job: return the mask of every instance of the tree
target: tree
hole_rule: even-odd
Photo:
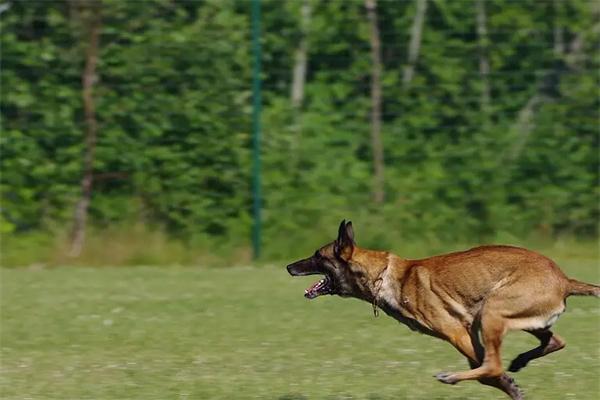
[[[294,64],[292,72],[292,80],[290,97],[294,115],[293,114],[292,128],[295,132],[292,141],[292,150],[295,167],[298,163],[298,148],[302,131],[302,106],[304,99],[308,62],[308,35],[309,31],[312,5],[309,0],[303,0],[300,9],[300,40],[294,55]]]
[[[481,90],[481,110],[487,113],[490,101],[490,93],[489,76],[490,70],[489,61],[487,55],[487,48],[488,44],[485,2],[484,0],[476,0],[477,28],[477,32],[479,48],[479,71],[482,89]]]
[[[94,86],[98,80],[97,71],[101,25],[101,4],[99,0],[94,0],[83,3],[77,2],[73,4],[75,8],[78,21],[83,31],[82,38],[85,49],[85,66],[82,73],[82,96],[85,120],[85,139],[83,167],[83,176],[81,182],[81,196],[75,208],[73,226],[71,234],[71,243],[70,256],[75,257],[79,256],[84,245],[86,224],[88,210],[92,195],[95,153],[97,137],[98,124],[96,118],[96,107],[94,97]]]
[[[411,30],[411,36],[408,54],[408,58],[406,66],[404,67],[403,80],[403,84],[405,87],[409,85],[413,78],[420,50],[422,37],[423,29],[427,7],[427,0],[416,0],[416,10]]]
[[[294,66],[292,75],[291,98],[292,106],[296,109],[300,109],[304,98],[304,89],[306,78],[308,58],[308,33],[310,24],[311,10],[311,5],[309,0],[303,0],[301,7],[301,35],[299,44],[295,52],[294,60]]]
[[[382,100],[381,77],[382,72],[381,51],[381,45],[377,17],[377,5],[376,0],[365,0],[365,4],[370,28],[371,62],[371,141],[374,177],[373,178],[373,199],[376,204],[382,204],[385,196],[384,163],[384,156],[383,145],[381,137],[381,116]]]

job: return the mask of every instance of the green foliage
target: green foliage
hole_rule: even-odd
[[[307,32],[308,66],[304,103],[299,111],[291,106],[290,91],[294,54],[302,34],[301,1],[263,1],[263,129],[264,257],[281,258],[297,251],[297,246],[329,239],[341,217],[356,220],[358,233],[367,244],[390,248],[400,242],[450,243],[536,236],[597,235],[599,190],[598,185],[598,53],[595,43],[596,10],[593,1],[486,1],[488,39],[483,42],[490,66],[488,107],[480,102],[485,83],[479,73],[480,44],[477,34],[475,2],[429,1],[415,78],[408,87],[401,83],[416,4],[411,1],[378,1],[383,67],[383,136],[385,155],[386,202],[378,207],[371,202],[372,165],[369,136],[370,84],[369,32],[363,1],[308,0],[312,10]],[[250,2],[241,1],[183,1],[153,0],[144,4],[107,0],[102,2],[102,30],[95,96],[99,126],[90,217],[96,233],[129,224],[144,225],[192,248],[246,249],[251,225],[250,38]],[[70,2],[15,2],[2,14],[1,179],[0,233],[18,240],[19,236],[67,230],[80,192],[83,146],[83,114],[81,84],[85,42]],[[534,98],[527,125],[518,122]]]

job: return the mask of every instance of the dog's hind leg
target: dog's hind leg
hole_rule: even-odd
[[[544,329],[540,330],[524,330],[536,337],[540,340],[540,345],[533,349],[518,355],[511,363],[508,370],[512,372],[517,372],[528,364],[531,360],[542,357],[548,354],[559,350],[565,347],[565,341],[559,336],[555,334],[548,329]]]
[[[474,369],[480,367],[484,352],[475,332],[468,333],[467,330],[462,331],[458,330],[449,340],[467,359],[471,368]],[[503,391],[513,400],[523,400],[523,394],[514,380],[504,373],[497,377],[479,378],[478,381],[485,385],[494,387]],[[444,382],[443,378],[445,374],[441,373],[436,376],[440,381]]]

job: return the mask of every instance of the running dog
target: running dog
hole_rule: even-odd
[[[561,349],[565,346],[565,341],[549,329],[565,309],[565,299],[572,295],[589,295],[600,297],[600,287],[568,278],[551,259],[532,251],[513,246],[483,246],[464,251],[415,260],[403,259],[389,252],[364,249],[356,246],[351,222],[341,221],[337,239],[317,250],[313,256],[288,265],[287,270],[293,276],[319,274],[325,276],[305,291],[304,296],[309,299],[328,294],[361,299],[373,304],[374,312],[379,308],[411,329],[450,342],[468,361],[472,370],[461,372],[441,372],[435,376],[441,383],[452,384],[465,380],[475,380],[503,391],[513,400],[523,400],[523,395],[513,379],[506,374],[501,363],[500,347],[504,336],[509,330],[524,330],[540,340],[540,346],[516,356],[507,370],[517,372],[530,361]]]

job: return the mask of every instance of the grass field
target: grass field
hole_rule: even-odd
[[[466,362],[448,344],[410,331],[384,315],[374,319],[370,304],[328,296],[309,302],[302,297],[303,290],[314,278],[290,278],[282,267],[209,269],[131,267],[127,268],[2,269],[1,370],[1,399],[245,399],[253,398],[287,400],[316,399],[505,399],[501,392],[470,381],[451,386],[439,384],[432,376],[439,371],[465,370]],[[514,376],[530,399],[598,399],[600,395],[600,303],[599,299],[571,297],[566,312],[554,328],[568,341],[566,349],[534,362]],[[515,355],[537,344],[528,334],[514,333],[507,337],[504,354],[505,365]],[[572,264],[564,269],[572,276],[589,281],[600,281],[597,265],[591,260]]]

